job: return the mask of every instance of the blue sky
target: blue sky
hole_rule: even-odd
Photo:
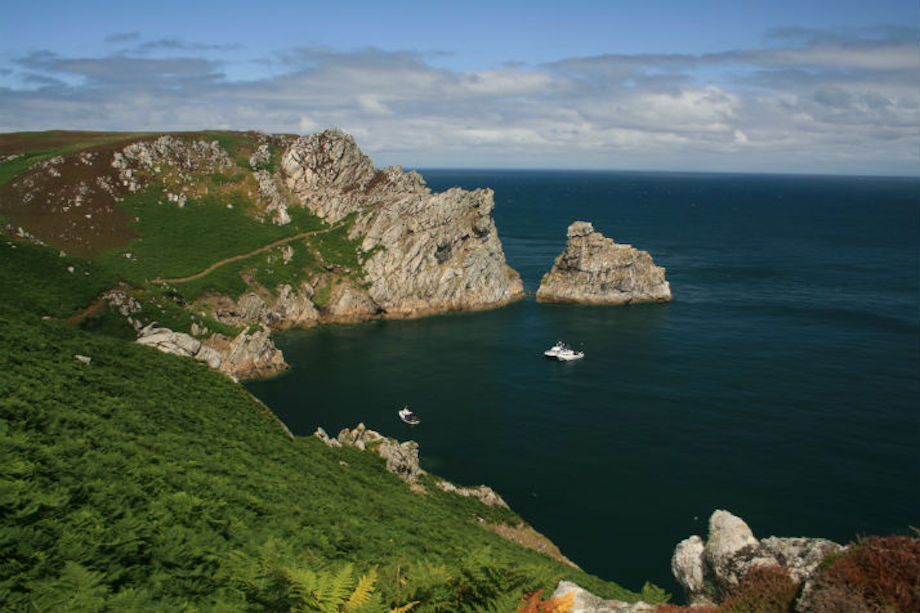
[[[920,8],[916,0],[836,1],[669,1],[389,2],[122,2],[21,2],[6,8],[0,28],[0,131],[53,129],[148,130],[230,129],[304,133],[335,126],[352,133],[377,165],[685,170],[898,174],[920,175]]]

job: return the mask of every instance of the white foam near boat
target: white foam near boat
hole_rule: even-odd
[[[402,407],[404,408],[398,411],[398,415],[402,421],[410,425],[416,425],[420,423],[420,419],[406,406]]]

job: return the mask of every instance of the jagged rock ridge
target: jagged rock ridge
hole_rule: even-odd
[[[650,255],[629,245],[619,244],[595,231],[591,223],[577,220],[568,227],[566,248],[556,259],[551,271],[544,276],[536,295],[538,301],[592,304],[623,304],[670,301],[672,296],[669,284],[665,279],[665,269],[655,266]]]

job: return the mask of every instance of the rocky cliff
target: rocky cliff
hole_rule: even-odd
[[[648,252],[638,250],[629,245],[619,244],[595,231],[591,223],[578,220],[568,227],[567,242],[564,252],[557,257],[551,271],[544,276],[536,295],[538,301],[592,304],[627,304],[641,302],[657,302],[670,301],[672,297],[669,284],[665,279],[665,269],[655,266]]]
[[[492,217],[494,206],[492,190],[482,189],[470,192],[457,188],[433,194],[419,174],[392,167],[378,171],[349,135],[334,129],[292,140],[272,141],[285,146],[276,173],[268,172],[273,160],[267,144],[260,145],[247,160],[258,186],[254,197],[265,219],[281,226],[290,223],[290,206],[304,206],[332,227],[346,227],[357,255],[357,266],[347,267],[328,262],[314,249],[324,268],[305,272],[298,283],[266,288],[249,279],[250,290],[235,299],[225,294],[211,293],[197,300],[218,322],[236,327],[259,323],[263,331],[202,342],[199,358],[190,348],[195,338],[177,344],[160,333],[151,337],[142,335],[140,341],[165,351],[196,357],[231,375],[242,378],[274,375],[287,366],[265,331],[332,323],[356,322],[374,318],[405,318],[445,312],[475,310],[499,306],[524,296],[520,276],[507,265]],[[114,163],[129,190],[141,189],[140,172],[132,172],[131,162],[148,171],[168,166],[170,152],[180,156],[176,165],[183,169],[204,166],[224,169],[230,162],[217,143],[196,142],[183,148],[176,139],[165,137],[151,143],[133,144],[116,153]],[[281,265],[289,264],[296,241],[280,250]],[[185,207],[185,190],[169,201]]]
[[[378,170],[351,137],[336,129],[302,137],[253,133],[199,133],[111,136],[111,142],[85,144],[76,133],[61,154],[38,161],[0,187],[0,215],[9,219],[10,234],[102,264],[125,282],[118,289],[120,302],[105,300],[137,330],[148,329],[141,342],[165,351],[194,356],[235,377],[251,377],[277,373],[284,363],[265,331],[380,318],[400,318],[497,307],[524,296],[520,276],[507,266],[492,216],[494,205],[492,190],[431,192],[420,175],[395,166]],[[267,238],[235,241],[230,237],[255,235]],[[167,319],[167,328],[149,325]]]
[[[468,191],[457,188],[433,195],[418,172],[404,172],[398,165],[377,171],[369,158],[360,151],[352,137],[336,129],[299,138],[281,158],[287,187],[313,212],[332,224],[354,214],[354,222],[348,236],[361,241],[360,249],[369,256],[364,262],[364,288],[350,287],[348,291],[336,296],[329,313],[332,319],[362,319],[379,314],[386,317],[411,317],[440,312],[475,310],[503,305],[524,295],[520,277],[506,263],[492,215],[494,207],[493,192],[487,189]]]

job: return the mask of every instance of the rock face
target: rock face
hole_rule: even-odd
[[[237,378],[270,377],[279,374],[288,368],[280,351],[276,348],[271,340],[269,330],[263,327],[254,331],[245,330],[232,339],[216,334],[203,342],[187,334],[160,327],[153,323],[141,329],[136,342],[140,344],[153,347],[163,352],[192,358],[207,363],[209,367]]]
[[[359,150],[352,137],[336,129],[299,138],[284,154],[281,164],[288,189],[313,212],[331,224],[355,215],[349,238],[362,240],[361,249],[366,254],[364,288],[345,285],[332,298],[330,312],[340,320],[363,319],[376,315],[395,318],[454,311],[483,309],[506,304],[524,295],[519,275],[507,266],[492,216],[494,205],[492,190],[482,189],[470,192],[457,188],[433,195],[420,175],[395,166],[376,171],[370,159]]]
[[[362,422],[353,429],[342,429],[336,438],[332,438],[320,427],[314,432],[314,436],[332,448],[346,446],[354,447],[363,450],[371,450],[381,456],[384,460],[388,471],[397,475],[411,485],[416,485],[420,476],[427,473],[419,466],[419,448],[415,441],[400,442],[394,439],[386,437],[375,431],[367,428]],[[440,490],[462,496],[476,498],[488,506],[509,509],[508,505],[497,492],[484,485],[467,488],[457,486],[445,480],[439,480],[436,485]]]
[[[313,288],[307,283],[303,283],[299,291],[295,291],[291,286],[286,284],[277,288],[277,295],[273,297],[260,295],[254,292],[245,294],[235,301],[224,295],[211,297],[210,305],[215,317],[220,321],[232,325],[244,325],[256,322],[275,330],[286,329],[292,327],[307,327],[318,324],[320,315],[310,298]]]
[[[566,249],[556,258],[553,268],[543,278],[536,295],[538,301],[592,304],[626,304],[642,302],[664,302],[672,299],[669,283],[665,279],[665,269],[655,266],[650,255],[629,245],[619,244],[595,231],[591,223],[577,220],[568,227]]]
[[[444,491],[454,493],[466,497],[473,497],[478,499],[484,504],[491,507],[508,509],[510,508],[501,496],[491,488],[485,485],[481,485],[469,488],[463,487],[458,487],[452,483],[445,480],[442,480],[437,483],[438,488]]]
[[[673,575],[686,591],[688,602],[692,605],[710,605],[720,603],[726,596],[739,587],[747,571],[754,566],[778,566],[784,568],[796,583],[803,584],[806,592],[810,580],[816,569],[828,553],[843,550],[841,546],[825,539],[811,538],[787,538],[771,537],[758,542],[751,530],[743,520],[724,510],[716,510],[709,519],[709,539],[705,542],[697,535],[692,536],[677,545],[671,563]]]
[[[419,466],[418,444],[414,441],[408,441],[401,443],[393,439],[385,437],[373,430],[368,429],[363,423],[359,423],[354,429],[343,429],[338,435],[336,439],[330,439],[321,428],[314,435],[331,447],[344,445],[354,447],[362,450],[371,449],[385,460],[387,470],[399,476],[411,485],[415,484],[419,476],[426,473]]]

